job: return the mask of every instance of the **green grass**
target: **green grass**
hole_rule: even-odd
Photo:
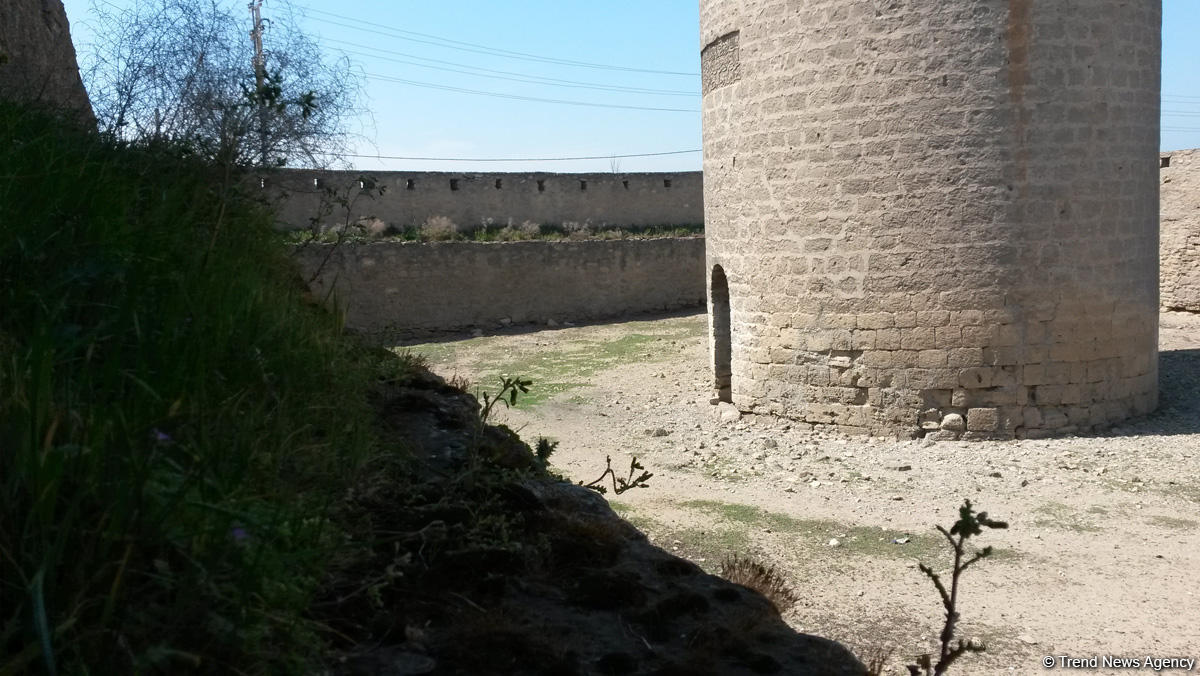
[[[0,468],[0,674],[51,671],[62,673],[301,673],[321,642],[304,613],[338,533],[326,515],[375,443],[364,388],[384,368],[393,377],[403,370],[402,360],[386,359],[341,339],[338,319],[301,302],[304,294],[266,211],[238,192],[236,175],[190,158],[185,148],[124,148],[28,111],[0,103]]]
[[[713,516],[728,524],[734,524],[744,531],[752,530],[757,531],[768,530],[777,537],[785,538],[791,548],[812,551],[821,550],[838,555],[862,555],[891,558],[916,558],[931,561],[946,555],[946,543],[937,533],[921,534],[885,530],[866,526],[848,525],[831,520],[815,519],[800,519],[748,505],[706,500],[681,502],[681,506]],[[893,539],[908,537],[906,544],[894,544]],[[829,547],[828,542],[836,538],[840,545],[835,548]]]
[[[1035,524],[1044,527],[1081,533],[1088,532],[1098,532],[1102,529],[1082,513],[1064,504],[1055,502],[1048,502],[1036,507],[1033,511],[1038,515],[1034,519]]]
[[[597,373],[622,365],[663,361],[667,355],[663,353],[670,340],[693,337],[697,331],[704,332],[703,319],[688,318],[688,322],[664,330],[651,322],[631,322],[630,327],[633,332],[610,340],[579,338],[562,341],[556,349],[531,349],[513,352],[510,348],[500,348],[507,337],[480,337],[460,341],[419,344],[397,349],[423,355],[432,364],[445,364],[455,360],[465,363],[466,373],[472,384],[471,392],[494,392],[501,375],[521,376],[533,380],[532,391],[518,399],[516,407],[523,410],[536,407],[556,395],[588,384]],[[508,359],[496,359],[497,354],[508,354]]]

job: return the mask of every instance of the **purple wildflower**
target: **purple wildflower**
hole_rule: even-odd
[[[246,540],[250,537],[248,532],[242,526],[235,526],[231,531],[231,535],[235,542],[242,542]]]
[[[154,441],[161,444],[166,444],[171,442],[172,438],[166,433],[155,427],[152,431],[151,435]]]

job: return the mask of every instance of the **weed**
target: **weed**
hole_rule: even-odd
[[[867,676],[883,676],[884,669],[895,650],[891,647],[878,646],[868,652],[868,657],[865,661],[866,672]]]
[[[722,562],[720,572],[721,576],[730,581],[754,590],[770,601],[779,613],[785,613],[797,604],[798,600],[795,592],[778,571],[772,566],[765,565],[743,554],[737,554],[726,557]]]
[[[969,556],[965,546],[968,539],[982,533],[983,528],[996,529],[1007,529],[1007,523],[989,518],[986,512],[975,513],[969,499],[959,509],[960,519],[948,530],[939,525],[937,529],[949,543],[954,553],[950,590],[947,590],[940,577],[933,569],[923,563],[919,564],[919,569],[931,580],[938,592],[945,610],[945,621],[939,637],[940,645],[936,664],[929,653],[918,656],[916,665],[906,665],[912,676],[941,676],[963,655],[970,652],[984,652],[985,646],[981,643],[959,640],[952,646],[960,616],[958,609],[958,597],[960,578],[970,566],[992,554],[992,547],[988,546]]]
[[[452,220],[444,216],[437,216],[428,218],[425,223],[420,226],[421,237],[428,241],[447,241],[459,238],[459,228]]]
[[[653,478],[653,474],[645,470],[635,456],[631,461],[629,473],[627,478],[618,477],[611,466],[611,458],[609,455],[606,459],[606,469],[599,478],[588,483],[579,482],[580,485],[604,494],[608,491],[603,484],[606,477],[611,479],[614,494],[618,495],[635,488],[648,488],[648,479]],[[642,471],[635,478],[635,474],[638,470]]]
[[[485,426],[496,403],[504,403],[506,407],[516,406],[519,393],[528,393],[533,380],[518,377],[501,376],[501,388],[495,396],[485,391],[481,393],[480,397],[483,402],[480,414],[480,424]]]

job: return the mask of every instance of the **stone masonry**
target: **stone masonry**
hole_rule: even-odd
[[[71,111],[87,124],[94,126],[94,116],[80,77],[67,19],[61,0],[3,0],[0,4],[0,98],[44,105],[55,109]]]
[[[1166,309],[1200,312],[1200,149],[1169,151],[1162,154],[1161,167],[1161,307]]]
[[[526,221],[541,224],[585,223],[593,225],[642,226],[694,225],[704,222],[702,179],[700,172],[657,173],[579,173],[376,172],[284,170],[260,178],[262,188],[283,194],[278,210],[281,229],[310,228],[314,216],[321,214],[322,195],[329,189],[349,196],[351,204],[350,223],[362,218],[376,218],[388,225],[398,227],[420,225],[432,218],[444,218],[462,227],[477,227],[484,223],[519,225]],[[360,198],[359,177],[366,177],[385,189],[382,195]],[[319,226],[346,221],[347,214],[341,208],[318,218]]]
[[[714,363],[720,389],[738,408],[866,432],[949,438],[1012,438],[1084,431],[1153,410],[1157,403],[1159,89],[1161,3],[1155,0],[701,0],[706,239]]]

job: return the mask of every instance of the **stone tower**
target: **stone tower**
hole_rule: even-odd
[[[94,128],[95,118],[80,76],[66,14],[61,0],[0,0],[0,99],[32,103],[72,113],[83,124]]]
[[[869,432],[975,438],[1034,437],[1093,428],[1152,410],[1157,404],[1158,172],[1161,0],[701,0],[705,207],[714,375],[722,395],[741,409]]]

